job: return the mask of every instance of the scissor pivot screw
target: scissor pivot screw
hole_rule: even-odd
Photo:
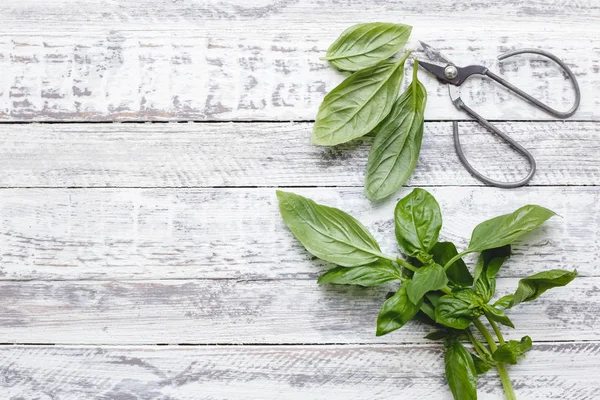
[[[458,71],[456,67],[452,65],[448,65],[444,70],[444,74],[446,78],[451,79],[453,79],[457,77],[458,73]]]

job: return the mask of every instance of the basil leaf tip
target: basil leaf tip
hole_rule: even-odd
[[[382,22],[373,22],[354,25],[345,30],[336,41],[334,41],[328,49],[325,57],[320,58],[328,61],[335,67],[341,70],[350,71],[356,71],[373,66],[391,57],[403,48],[411,34],[412,27],[408,25]]]

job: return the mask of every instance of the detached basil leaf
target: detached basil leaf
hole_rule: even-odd
[[[390,298],[384,302],[378,315],[376,336],[381,336],[391,332],[400,328],[417,314],[422,304],[422,300],[416,305],[411,302],[407,295],[407,288],[405,287],[411,284],[403,284],[397,292]]]
[[[532,341],[529,336],[525,336],[519,341],[511,340],[503,345],[499,346],[493,354],[493,358],[494,360],[502,363],[517,364],[518,357],[523,356],[532,346]]]
[[[493,304],[494,307],[499,308],[506,309],[511,308],[513,303],[514,297],[514,295],[510,294],[512,295],[508,295],[504,296],[498,300]]]
[[[372,200],[380,200],[389,196],[399,190],[412,174],[416,166],[420,150],[424,126],[424,113],[427,97],[426,90],[417,77],[418,65],[416,59],[413,70],[413,81],[396,102],[388,116],[373,130],[376,135],[369,154],[365,184],[367,197]]]
[[[410,256],[414,256],[422,252],[428,253],[437,241],[442,224],[442,218],[440,209],[438,204],[434,197],[425,190],[416,188],[410,194],[400,200],[395,209],[395,232],[398,243],[404,252]]]
[[[522,235],[536,228],[556,214],[552,211],[540,206],[534,205],[527,205],[510,214],[499,216],[481,223],[474,229],[468,249],[469,252],[482,251],[488,249],[501,247],[512,243]]]
[[[354,25],[344,31],[341,35],[329,48],[326,55],[323,59],[328,61],[337,68],[341,70],[352,71],[357,71],[374,65],[391,57],[403,48],[409,38],[412,28],[411,26],[400,24],[375,22]]]
[[[512,328],[516,328],[515,327],[511,320],[506,315],[503,311],[489,305],[485,305],[483,309],[486,316],[492,320]]]
[[[338,209],[318,204],[311,200],[302,196],[287,192],[277,191],[280,211],[285,224],[310,253],[321,259],[343,266],[350,267],[368,264],[377,261],[381,254],[380,249],[376,241],[362,224],[350,215]]]
[[[475,269],[475,282],[474,286],[475,292],[481,296],[485,303],[489,302],[495,294],[496,286],[496,282],[495,277],[505,260],[510,256],[511,251],[510,244],[499,248],[486,250],[481,253]]]
[[[399,271],[387,260],[380,260],[372,264],[354,267],[337,267],[330,270],[321,275],[318,280],[318,284],[340,284],[366,286],[376,286],[391,281],[400,279]]]
[[[466,264],[462,259],[458,259],[457,261],[450,265],[446,271],[447,276],[451,282],[459,286],[468,287],[473,284],[473,278]],[[455,256],[459,253],[458,252],[454,244],[450,242],[437,242],[430,251],[434,261],[438,264],[443,266]]]
[[[346,142],[365,135],[373,130],[389,113],[398,95],[404,73],[404,64],[409,52],[403,58],[394,63],[385,63],[361,70],[351,75],[325,96],[324,100],[319,109],[314,126],[311,140],[313,144],[331,146]]]
[[[477,381],[477,371],[471,354],[461,343],[456,340],[447,340],[445,348],[445,364],[446,378],[455,400],[477,400],[477,395],[476,389]]]
[[[436,322],[455,329],[466,329],[474,319],[478,317],[482,314],[481,307],[481,299],[470,289],[463,289],[459,291],[440,298],[435,309]]]
[[[513,306],[523,302],[531,301],[536,299],[547,290],[552,288],[564,286],[571,282],[577,275],[576,269],[572,272],[564,270],[555,269],[544,272],[541,272],[520,280],[518,286],[517,290],[514,295]]]
[[[407,289],[407,293],[410,300],[413,304],[415,304],[420,301],[427,292],[438,290],[444,287],[448,282],[444,269],[439,264],[432,264],[419,268],[414,274],[410,285]]]

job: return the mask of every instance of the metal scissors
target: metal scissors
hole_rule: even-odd
[[[439,52],[424,42],[420,42],[427,57],[440,65],[419,61],[419,66],[432,74],[440,81],[448,84],[450,97],[455,107],[464,111],[489,130],[499,136],[505,141],[516,151],[526,157],[530,165],[530,169],[526,177],[516,182],[502,182],[491,179],[478,172],[467,160],[460,143],[458,127],[458,122],[453,121],[453,135],[456,152],[461,162],[472,175],[481,181],[490,185],[502,188],[513,188],[522,186],[531,180],[536,170],[536,162],[531,153],[464,103],[460,96],[460,87],[470,76],[479,75],[490,78],[539,108],[556,117],[564,119],[572,116],[579,107],[581,96],[580,88],[575,76],[565,63],[554,55],[544,50],[528,48],[511,51],[497,56],[500,61],[519,54],[535,54],[544,56],[556,62],[564,71],[573,84],[575,95],[575,101],[571,109],[565,112],[559,111],[541,102],[492,72],[486,67],[479,65],[472,65],[464,67],[458,67]]]

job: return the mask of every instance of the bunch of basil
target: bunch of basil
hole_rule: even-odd
[[[417,60],[414,66],[412,84],[398,97],[404,75],[404,65],[410,51],[394,63],[387,61],[402,49],[409,38],[412,28],[407,25],[375,22],[355,25],[349,28],[330,46],[324,59],[340,70],[354,72],[326,95],[316,117],[311,142],[316,145],[333,146],[373,133],[375,137],[368,159],[365,187],[368,198],[372,200],[380,200],[396,192],[410,177],[417,163],[423,135],[424,117],[427,95],[424,87],[417,79]]]
[[[498,324],[515,328],[505,311],[521,303],[535,300],[548,289],[568,284],[577,276],[577,271],[552,270],[521,279],[515,292],[494,301],[496,285],[495,277],[504,262],[510,255],[510,245],[524,234],[534,229],[556,214],[545,208],[534,205],[527,205],[510,214],[500,216],[481,223],[474,229],[468,248],[459,253],[452,242],[438,242],[442,221],[440,209],[434,197],[425,190],[416,189],[397,203],[395,210],[395,233],[400,248],[407,257],[401,258],[383,253],[375,239],[361,223],[341,210],[318,204],[307,198],[292,193],[277,191],[281,215],[286,225],[309,252],[321,259],[339,265],[320,276],[319,283],[373,286],[393,281],[401,282],[399,289],[383,303],[378,317],[376,334],[380,336],[400,328],[413,318],[436,327],[426,338],[434,340],[444,340],[446,378],[456,400],[471,400],[477,398],[476,385],[478,376],[496,367],[508,400],[516,399],[504,364],[514,364],[533,345],[528,335],[517,341],[504,339]],[[462,256],[475,252],[481,253],[472,275]],[[485,317],[498,339],[497,343],[479,317]],[[471,343],[472,352],[464,346],[463,342]]]

